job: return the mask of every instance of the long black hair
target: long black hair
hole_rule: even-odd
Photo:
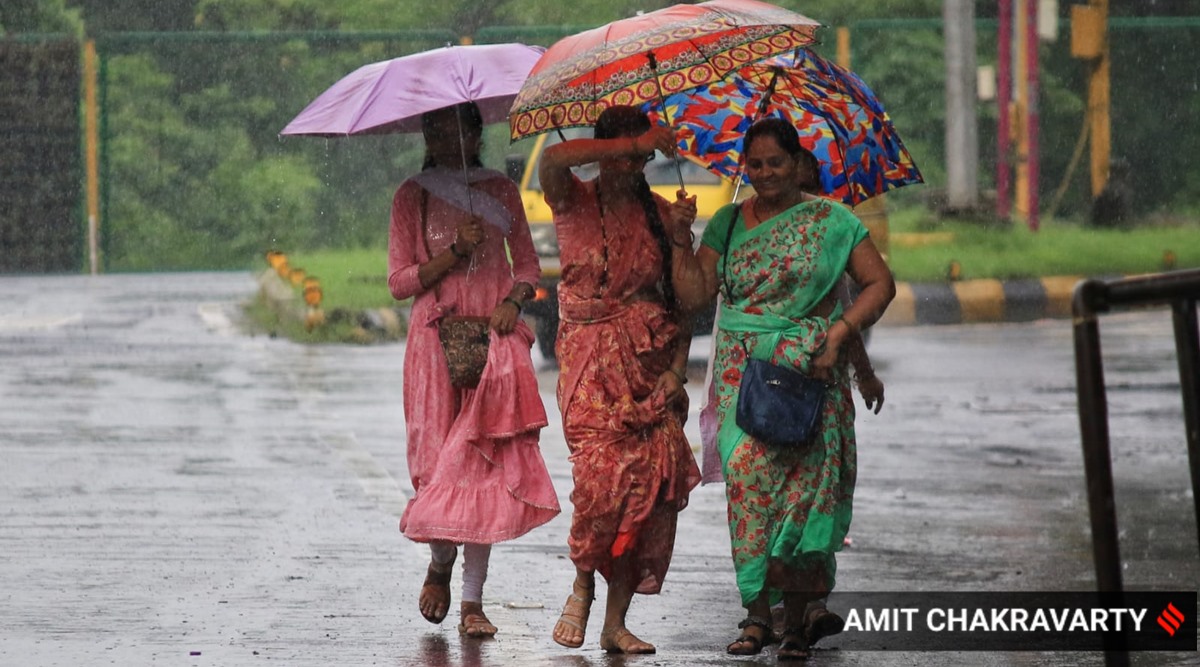
[[[471,134],[482,135],[483,123],[481,111],[475,102],[464,102],[453,107],[461,124],[461,135],[464,139]],[[467,166],[472,167],[483,167],[480,152],[476,150],[474,153],[466,156]],[[424,157],[422,165],[422,171],[438,166],[432,155],[427,152]],[[422,131],[425,132],[429,127],[433,112],[428,112],[422,115]]]
[[[794,159],[799,167],[808,171],[809,180],[799,185],[807,192],[819,193],[821,189],[820,178],[820,163],[813,153],[801,145],[798,132],[795,127],[785,120],[777,117],[770,117],[754,122],[743,137],[742,155],[746,156],[754,140],[763,136],[772,137],[780,147]]]
[[[676,298],[672,278],[672,256],[670,244],[656,201],[644,174],[640,172],[637,179],[635,193],[642,207],[651,232],[657,242],[662,258],[662,291],[668,310],[673,311],[676,305]],[[598,118],[594,130],[594,139],[608,139],[639,136],[651,129],[651,123],[647,115],[631,106],[611,106],[604,110]]]

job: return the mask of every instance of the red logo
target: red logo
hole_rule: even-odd
[[[1172,637],[1181,626],[1185,619],[1184,615],[1172,604],[1169,602],[1167,608],[1158,616],[1157,621],[1160,626]]]

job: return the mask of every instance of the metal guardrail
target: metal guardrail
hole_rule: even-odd
[[[1097,316],[1123,306],[1168,305],[1172,308],[1196,522],[1200,535],[1200,333],[1197,316],[1197,303],[1200,298],[1200,269],[1107,281],[1087,280],[1076,286],[1073,297],[1074,335],[1078,404],[1092,534],[1094,563],[1099,591],[1121,594],[1123,588],[1110,449],[1107,402]],[[1110,644],[1106,641],[1106,665],[1129,665],[1129,659],[1122,639],[1116,639]]]

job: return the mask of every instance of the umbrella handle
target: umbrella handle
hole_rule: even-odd
[[[460,142],[460,153],[462,161],[462,168],[466,190],[469,215],[474,216],[473,206],[466,154],[465,149],[465,138],[463,133],[462,110],[461,106],[455,106],[458,133]],[[467,271],[468,277],[475,272],[476,265],[476,258],[473,252]]]
[[[666,122],[667,127],[671,127],[671,123],[668,110],[666,105],[658,75],[657,64],[657,60],[653,51],[649,51],[647,55],[649,61],[649,65],[654,74],[654,79],[658,95],[662,109],[662,116]],[[686,189],[682,175],[681,168],[678,156],[674,156],[673,160],[680,188],[686,195]]]
[[[464,179],[464,184],[467,189],[467,195],[468,211],[473,217],[473,205],[472,201],[467,162],[467,158],[465,150],[465,138],[463,133],[462,110],[461,106],[456,105],[455,108],[458,134],[460,143],[460,153],[462,161],[462,168]]]
[[[771,66],[772,77],[764,94],[755,111],[755,115],[751,118],[750,125],[766,114],[777,86],[778,77],[783,69],[777,66]],[[733,195],[732,203],[736,203],[742,182],[743,178],[743,172],[745,155],[740,153],[739,158],[738,170],[735,176],[735,187]]]

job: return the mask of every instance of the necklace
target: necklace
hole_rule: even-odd
[[[755,218],[755,224],[762,221],[764,219],[759,211],[759,203],[760,199],[756,196],[751,204],[751,208]]]

